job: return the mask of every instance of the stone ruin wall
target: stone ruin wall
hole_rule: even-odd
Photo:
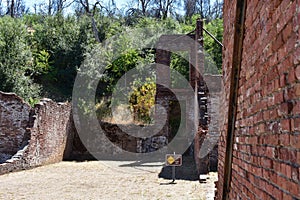
[[[0,92],[0,153],[1,157],[0,168],[0,174],[18,170],[27,169],[38,166],[59,162],[63,160],[78,160],[95,159],[82,143],[81,139],[75,128],[70,103],[56,103],[49,99],[44,99],[32,108],[20,98],[14,94],[4,93]],[[169,125],[164,125],[163,130],[156,136],[149,138],[136,138],[125,133],[117,124],[113,124],[106,122],[100,122],[101,127],[105,132],[105,136],[92,141],[92,145],[99,146],[97,154],[107,155],[108,157],[119,152],[123,149],[130,152],[139,153],[151,152],[161,148],[169,143],[164,135]],[[116,148],[110,144],[112,143],[119,148]],[[213,150],[213,154],[217,153]]]
[[[31,107],[20,98],[13,94],[6,94],[0,92],[0,164],[6,160],[16,153],[22,145],[25,136],[26,128],[29,122],[29,115]]]
[[[32,108],[19,97],[16,94],[0,92],[0,175],[6,173],[16,171],[58,162],[65,160],[78,160],[95,159],[83,144],[79,135],[76,130],[73,119],[70,103],[56,103],[49,99],[44,99]],[[141,145],[141,139],[136,138],[127,134],[116,124],[105,122],[99,122],[104,133],[103,137],[96,137],[89,145],[100,147],[96,153],[103,155],[107,155],[107,158],[124,150],[131,152],[144,152],[148,146]],[[159,142],[154,138],[149,145],[157,147]]]
[[[0,166],[0,175],[8,172],[21,170],[52,163],[55,163],[63,160],[69,130],[72,128],[70,122],[71,106],[69,103],[63,104],[58,104],[48,99],[44,99],[33,108],[32,108],[20,98],[14,94],[9,94],[0,92],[0,144],[1,148],[0,153],[6,155],[2,160]]]
[[[99,122],[101,127],[95,127],[95,130],[91,129],[91,139],[87,139],[90,135],[81,135],[82,133],[79,134],[73,125],[73,130],[69,132],[69,144],[67,148],[69,153],[65,156],[65,160],[79,160],[102,159],[110,159],[115,158],[114,156],[124,151],[136,153],[138,148],[138,139],[134,137],[129,135],[120,128],[118,124],[114,124],[107,122]],[[126,125],[128,129],[129,127],[134,125]],[[88,144],[88,149],[84,146]],[[99,128],[103,129],[100,131],[97,129]],[[90,150],[94,152],[90,152]]]
[[[208,85],[207,92],[201,97],[198,99],[200,100],[199,104],[200,110],[203,105],[205,108],[205,112],[203,113],[205,121],[200,124],[198,128],[198,132],[196,134],[194,144],[194,156],[196,164],[197,169],[199,174],[206,174],[210,171],[217,171],[218,159],[218,144],[220,133],[220,122],[219,115],[221,108],[221,92],[222,84],[221,86],[222,75],[215,75],[205,74],[204,77],[205,85]]]
[[[201,38],[201,31],[196,31],[195,35],[189,35],[192,39],[185,37],[181,37],[184,35],[163,35],[160,39],[157,45],[156,59],[157,67],[156,71],[157,77],[157,81],[171,88],[170,67],[171,56],[170,52],[183,51],[189,52],[190,56],[190,63],[198,64],[199,71],[203,73],[203,74],[199,74],[191,64],[190,69],[190,85],[194,88],[199,106],[198,112],[199,120],[195,118],[195,108],[190,109],[193,113],[186,113],[187,115],[188,122],[192,121],[198,123],[197,128],[197,132],[195,135],[192,145],[192,151],[196,165],[198,174],[206,174],[210,171],[217,171],[218,155],[218,139],[220,135],[219,127],[220,100],[221,84],[222,76],[218,75],[204,74],[204,56],[201,53],[201,41],[199,45],[197,38]],[[164,106],[169,113],[170,108],[168,104],[170,100],[174,99],[173,95],[166,91],[164,87],[158,85],[157,89],[156,100],[159,104]],[[160,134],[163,139],[169,139],[168,136],[170,132],[169,123],[169,115],[166,124]],[[197,29],[200,28],[199,22],[197,22]],[[194,51],[199,48],[199,51]],[[189,99],[183,99],[187,101]]]

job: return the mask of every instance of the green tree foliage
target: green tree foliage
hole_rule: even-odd
[[[205,64],[205,72],[213,74],[220,74],[222,70],[222,47],[210,36],[204,32],[204,36]],[[172,54],[171,67],[176,70],[183,75],[188,79],[188,56],[184,53],[180,53],[176,54]],[[207,23],[204,20],[204,28],[210,32],[217,39],[222,43],[223,35],[223,19],[217,18]],[[180,25],[183,33],[187,33],[195,31],[195,26],[196,22],[200,17],[200,15],[192,15],[191,20],[187,20],[185,23],[181,23]]]
[[[64,17],[60,15],[50,16],[45,17],[38,15],[32,15],[25,18],[25,23],[29,25],[34,31],[29,40],[33,52],[35,57],[36,64],[40,67],[49,69],[45,73],[35,74],[35,80],[43,86],[43,94],[57,100],[63,100],[67,99],[71,96],[73,83],[77,73],[77,70],[83,60],[83,55],[85,48],[89,43],[94,43],[91,35],[88,31],[88,24],[87,19],[83,17],[79,19],[72,17]]]
[[[217,67],[218,72],[220,73],[222,69],[222,47],[212,38],[207,34],[205,34],[204,37],[205,47],[204,47],[207,54],[207,59],[211,59],[207,62],[208,65],[213,62],[213,65]],[[223,38],[223,20],[221,19],[216,19],[212,21],[205,25],[205,28],[220,41],[222,42]]]
[[[33,82],[30,71],[34,67],[36,71],[40,71],[45,70],[40,68],[40,66],[34,66],[32,53],[30,48],[26,41],[26,37],[28,37],[27,29],[21,20],[8,17],[0,18],[0,90],[7,92],[13,92],[21,96],[26,100],[30,102],[39,97],[39,86]]]
[[[171,56],[171,61],[170,68],[175,70],[181,74],[186,80],[189,80],[189,56],[187,52],[178,52],[176,53],[172,53]],[[171,72],[171,75],[172,87],[177,88],[183,87],[180,85],[181,81],[177,79],[179,78],[178,77],[174,79],[172,75],[173,75]]]
[[[106,71],[106,82],[108,86],[106,89],[106,93],[111,93],[117,81],[127,72],[132,69],[136,67],[138,63],[141,58],[139,55],[137,50],[131,49],[129,49],[125,52],[121,53],[121,55],[111,63],[111,64],[107,66]]]
[[[40,96],[47,97],[59,101],[71,99],[73,87],[76,75],[82,73],[81,66],[85,66],[89,69],[86,75],[100,80],[98,95],[103,97],[111,95],[114,86],[124,73],[134,68],[138,68],[147,64],[154,63],[154,51],[148,49],[138,48],[143,46],[148,47],[154,45],[161,34],[173,34],[175,29],[177,33],[185,34],[194,31],[197,15],[193,15],[190,20],[180,22],[171,17],[175,10],[178,1],[136,1],[141,3],[142,14],[112,16],[107,9],[99,4],[95,7],[89,4],[89,11],[77,12],[76,14],[64,15],[60,12],[54,15],[48,14],[36,14],[24,15],[19,18],[4,17],[0,18],[0,90],[8,92],[14,92],[21,96],[28,101],[33,102]],[[151,78],[145,85],[132,84],[128,86],[134,91],[131,100],[131,109],[138,112],[137,116],[149,121],[149,110],[154,102],[155,87]],[[220,71],[222,63],[222,50],[209,36],[205,34],[205,50],[211,57],[210,62],[214,61]],[[176,54],[172,54],[171,67],[188,79],[189,73],[188,55],[180,52]],[[216,18],[204,26],[221,41],[223,32],[222,20]],[[106,65],[105,74],[96,74],[100,62]],[[111,38],[114,44],[109,52],[104,48],[105,42]],[[145,35],[149,34],[149,28],[159,33],[145,39]],[[138,31],[127,34],[123,34],[126,30],[138,28]],[[140,81],[137,76],[136,82]],[[176,82],[172,83],[176,87]]]

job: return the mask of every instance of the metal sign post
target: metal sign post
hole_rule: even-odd
[[[166,166],[171,166],[172,168],[172,180],[174,180],[170,183],[174,183],[176,179],[176,170],[175,172],[176,166],[181,166],[182,164],[182,155],[180,154],[176,154],[174,151],[174,154],[167,154],[166,157]]]
[[[174,183],[176,178],[175,174],[175,170],[176,166],[172,166],[172,180],[173,178],[172,183]]]

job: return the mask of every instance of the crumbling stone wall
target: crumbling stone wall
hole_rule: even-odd
[[[27,107],[26,112],[23,110],[18,110],[23,114],[17,113],[14,118],[8,117],[5,126],[11,127],[11,132],[7,133],[7,137],[11,140],[15,140],[18,141],[19,135],[15,137],[13,136],[19,134],[23,137],[23,145],[19,147],[18,152],[9,159],[0,165],[0,175],[11,171],[15,171],[58,162],[63,160],[64,152],[65,151],[68,134],[72,128],[70,123],[71,105],[68,103],[62,104],[58,104],[48,99],[44,99],[32,109],[25,103],[22,100],[14,101],[14,106],[10,105],[13,107],[18,108]],[[28,119],[27,126],[22,127],[17,123],[13,123],[19,119],[17,116],[21,116],[21,119]],[[7,105],[6,98],[1,98],[2,105]],[[14,130],[19,130],[19,132],[14,132]],[[9,106],[4,108],[11,109]],[[13,95],[15,99],[19,98]],[[26,118],[25,114],[29,116]],[[2,95],[2,97],[7,95]],[[27,112],[30,111],[30,114]],[[2,112],[1,116],[3,116]]]
[[[68,103],[56,103],[49,99],[43,99],[40,103],[35,106],[31,115],[31,122],[30,126],[28,130],[30,135],[29,152],[28,156],[30,156],[31,160],[37,165],[42,165],[46,164],[55,163],[63,160],[64,151],[66,147],[66,143],[69,131],[71,128],[70,120],[71,118],[71,105]]]
[[[3,155],[0,165],[0,174],[23,169],[27,169],[38,166],[59,162],[63,160],[79,160],[94,159],[93,155],[91,155],[89,151],[83,144],[79,135],[76,130],[73,119],[70,103],[56,103],[49,99],[44,99],[32,108],[19,97],[14,94],[0,93],[0,145],[0,155]],[[105,122],[98,122],[105,133],[104,137],[100,138],[95,138],[90,145],[98,146],[97,150],[99,150],[98,154],[106,155],[108,158],[120,151],[127,151],[136,153],[138,149],[138,139],[125,133],[118,125]],[[128,125],[129,128],[135,125]]]
[[[75,128],[71,131],[69,131],[68,146],[66,151],[70,152],[63,158],[69,160],[79,160],[102,159],[118,159],[118,153],[128,152],[137,153],[139,148],[142,148],[138,146],[140,139],[126,133],[126,130],[122,130],[122,126],[126,126],[126,129],[134,129],[136,125],[134,124],[115,124],[103,121],[99,121],[99,127],[91,127],[91,132],[84,135],[79,135]],[[100,127],[102,130],[99,131]],[[92,139],[87,139],[90,137]]]
[[[235,124],[235,130],[233,151],[232,176],[229,195],[229,199],[300,199],[300,108],[300,0],[289,1],[275,0],[261,1],[260,0],[247,1],[244,42],[243,47],[241,76],[239,82],[237,120]],[[233,24],[236,19],[236,0],[224,0],[224,51],[223,55],[224,91],[224,106],[228,111],[230,85],[231,69],[233,56],[234,32]],[[224,127],[219,144],[219,164],[218,168],[219,176],[217,199],[222,199],[224,178],[224,165],[226,145],[226,126],[228,121],[226,112],[223,112]]]
[[[221,81],[222,75],[217,75],[205,74],[204,76],[205,84],[209,85],[208,91],[204,95],[199,97],[200,105],[200,110],[202,105],[205,110],[202,115],[204,119],[201,124],[202,125],[198,127],[198,131],[195,137],[194,148],[194,155],[197,168],[199,174],[206,174],[210,171],[217,171],[218,158],[218,151],[217,147],[220,134],[220,123],[219,121],[220,111],[222,108],[220,104],[221,98],[221,87],[222,89]]]
[[[25,134],[25,130],[28,125],[29,121],[29,114],[31,107],[20,98],[14,94],[10,93],[6,93],[0,92],[0,164],[6,160],[14,155],[19,149],[22,145],[24,138]]]
[[[186,116],[186,122],[187,127],[192,127],[197,128],[197,132],[193,136],[195,140],[186,142],[194,144],[191,149],[196,163],[198,174],[207,174],[210,170],[216,170],[217,166],[217,143],[219,136],[219,123],[217,115],[219,114],[219,97],[221,85],[221,75],[204,74],[205,65],[203,51],[203,29],[202,31],[203,21],[197,19],[197,22],[195,34],[191,34],[186,37],[182,37],[185,35],[163,35],[158,42],[158,48],[156,52],[156,58],[157,72],[156,74],[158,83],[163,83],[164,86],[171,88],[170,67],[171,52],[182,51],[187,51],[190,55],[190,84],[194,90],[194,94],[190,94],[184,97],[184,93],[181,89],[182,96],[180,100],[186,101],[187,104],[187,108],[192,105],[190,97],[194,99],[197,95],[197,108],[194,107],[187,109]],[[171,129],[170,124],[170,110],[175,108],[169,107],[169,102],[172,100],[178,101],[173,94],[161,85],[157,85],[156,102],[164,107],[168,112],[166,124],[161,132],[161,139],[168,139],[166,144],[172,140],[170,136]],[[194,132],[190,130],[185,130],[185,132]],[[182,145],[184,142],[185,138],[182,138]],[[169,51],[163,50],[161,49],[168,49]],[[175,90],[180,88],[172,88]],[[213,119],[209,122],[209,118]]]

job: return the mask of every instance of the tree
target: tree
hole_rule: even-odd
[[[85,14],[86,14],[90,17],[93,30],[95,39],[99,43],[101,43],[101,41],[99,37],[99,32],[96,24],[95,17],[94,17],[96,12],[97,6],[101,6],[99,7],[103,8],[102,3],[101,5],[100,1],[96,1],[93,5],[89,3],[89,0],[80,0],[76,2],[79,3],[82,7],[84,10]]]
[[[131,7],[127,12],[133,14],[133,13],[135,14],[140,13],[137,15],[145,16],[143,17],[149,16],[150,10],[151,7],[150,7],[153,2],[153,0],[137,0],[135,1],[137,4],[137,8],[135,8]]]
[[[35,14],[50,15],[62,14],[64,10],[65,9],[71,6],[74,2],[74,0],[48,0],[47,2],[41,3],[37,3],[33,5],[34,12]]]
[[[12,18],[17,17],[21,17],[26,11],[27,13],[25,5],[23,0],[7,0],[6,15],[10,15]]]
[[[222,47],[213,40],[209,35],[205,34],[204,37],[205,44],[204,46],[206,53],[210,54],[209,55],[205,57],[210,58],[214,61],[214,64],[219,72],[222,70]],[[221,19],[215,19],[205,25],[205,28],[212,34],[220,41],[222,41],[223,37],[223,20]]]
[[[65,7],[65,3],[68,1],[66,0],[56,0],[55,5],[56,3],[56,7],[57,13],[62,13],[62,12]],[[74,2],[72,2],[68,5],[70,5]]]
[[[0,0],[0,16],[3,16],[4,12],[3,14],[4,11],[3,10],[3,4],[2,0]]]
[[[205,32],[204,33],[203,32],[204,36],[205,69],[207,73],[217,74],[221,72],[222,68],[222,47],[210,36]],[[222,42],[223,36],[223,20],[219,18],[216,18],[211,21],[205,20],[204,27],[207,30],[219,41]],[[199,19],[200,15],[193,15],[190,19],[185,21],[185,23],[181,23],[181,26],[184,33],[192,32],[195,30],[195,26],[197,19]],[[175,65],[174,69],[175,69],[184,75],[184,71],[180,67],[184,62],[183,63],[181,59],[178,59],[178,56],[174,56],[174,58],[171,63],[172,65],[173,61]]]
[[[82,16],[81,18],[77,18],[74,16],[63,17],[62,15],[49,16],[35,15],[25,16],[24,20],[28,26],[32,27],[34,33],[28,39],[28,43],[30,44],[34,58],[33,59],[34,63],[40,67],[49,66],[49,70],[45,73],[33,73],[34,80],[38,83],[43,86],[43,95],[47,96],[59,101],[63,101],[71,98],[73,84],[79,67],[84,58],[83,57],[85,49],[90,44],[95,44],[96,42],[90,30],[90,19],[86,16]]]
[[[223,0],[215,0],[214,5],[213,3],[212,10],[213,18],[215,19],[219,18],[223,18]]]
[[[173,11],[177,4],[178,5],[180,2],[177,0],[154,0],[155,14],[156,17],[159,18],[166,19],[168,16],[168,14],[173,14]]]
[[[191,18],[196,12],[196,1],[194,0],[184,0],[184,3],[185,15],[187,18]]]
[[[39,97],[40,87],[36,84],[34,84],[30,71],[34,65],[32,61],[33,59],[31,51],[26,41],[26,38],[28,35],[25,25],[18,19],[13,19],[10,17],[4,17],[0,19],[0,90],[7,92],[13,92],[22,97],[29,102]]]
[[[200,14],[201,18],[205,19],[208,21],[210,21],[217,18],[221,18],[222,16],[222,14],[223,0],[213,0],[215,1],[207,0],[184,0],[184,4],[185,16],[189,19],[191,19],[192,16],[196,14]]]
[[[151,0],[139,0],[139,4],[140,3],[143,16],[147,16],[147,12],[149,5],[151,2]]]

